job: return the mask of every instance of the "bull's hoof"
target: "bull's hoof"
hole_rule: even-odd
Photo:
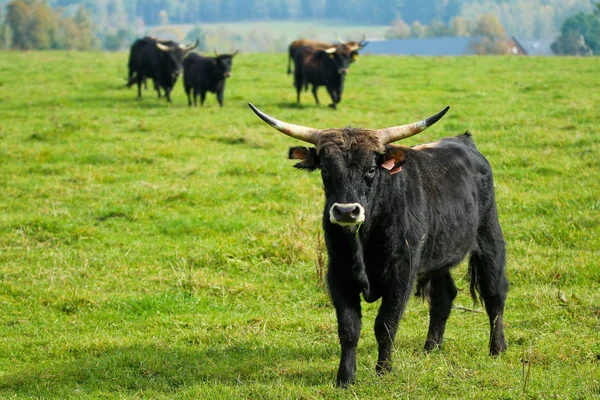
[[[336,387],[344,389],[347,389],[350,385],[354,383],[354,379],[349,379],[345,380],[338,378],[336,381]]]
[[[330,104],[327,106],[333,109],[336,110],[337,110],[336,104],[332,104],[334,103]]]
[[[437,343],[436,341],[429,339],[427,339],[424,346],[424,350],[427,352],[430,352],[440,348],[441,347],[441,343]]]
[[[507,348],[506,341],[495,346],[492,346],[490,349],[490,355],[493,356],[497,356],[501,354],[508,349]]]
[[[392,369],[391,364],[389,360],[385,360],[387,361],[378,361],[375,367],[377,375],[381,376],[382,375],[389,373]]]

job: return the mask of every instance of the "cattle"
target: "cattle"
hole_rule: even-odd
[[[337,386],[345,387],[355,381],[356,351],[361,328],[361,294],[366,302],[381,301],[374,328],[378,347],[378,356],[375,368],[379,375],[391,370],[392,347],[400,319],[415,285],[419,294],[428,299],[430,312],[429,327],[424,349],[430,351],[441,346],[445,328],[457,290],[449,271],[469,255],[468,272],[471,296],[483,300],[490,324],[489,354],[496,355],[507,349],[502,319],[509,285],[505,273],[505,243],[499,222],[490,164],[478,150],[469,132],[427,144],[410,147],[391,144],[418,133],[435,123],[447,112],[448,106],[438,114],[415,123],[376,130],[351,128],[321,130],[287,123],[273,118],[249,104],[253,111],[265,122],[286,135],[311,144],[313,148],[295,147],[289,148],[289,159],[301,160],[294,167],[310,171],[320,169],[324,189],[325,201],[322,223],[328,256],[327,279],[329,291],[337,317],[341,356],[337,377]]]
[[[312,84],[312,93],[317,104],[320,104],[318,97],[317,92],[319,86],[325,86],[332,100],[330,107],[337,110],[337,104],[341,101],[344,85],[345,78],[351,61],[351,53],[339,47],[334,47],[324,50],[320,50],[310,47],[303,47],[296,52],[295,59],[294,84],[297,94],[297,103],[300,103],[300,94],[303,88],[308,89],[308,85]]]
[[[364,38],[359,42],[352,41],[350,42],[344,42],[337,36],[338,44],[334,44],[305,39],[299,39],[292,42],[288,48],[288,68],[287,72],[289,76],[292,73],[291,66],[292,61],[294,60],[298,51],[304,47],[311,47],[316,49],[325,50],[333,47],[340,46],[347,51],[351,52],[353,62],[358,56],[358,51],[363,48],[369,43]]]
[[[195,53],[191,53],[183,60],[184,74],[184,88],[188,98],[188,105],[192,105],[190,93],[193,89],[193,99],[194,105],[197,105],[197,96],[200,95],[200,102],[202,106],[205,100],[207,91],[215,93],[220,106],[223,107],[223,99],[226,79],[232,76],[231,70],[233,58],[238,52],[231,54],[217,54],[215,51],[215,57],[204,57]]]
[[[136,82],[138,86],[138,97],[141,98],[141,86],[147,78],[152,79],[159,98],[161,97],[161,87],[165,92],[165,96],[168,102],[171,102],[170,93],[176,81],[182,70],[182,62],[185,55],[199,44],[198,39],[193,46],[180,45],[172,41],[163,41],[150,37],[145,37],[135,41],[131,47],[129,61],[129,77],[128,86],[132,86]]]

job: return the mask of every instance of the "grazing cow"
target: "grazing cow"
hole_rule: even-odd
[[[327,282],[337,317],[341,356],[337,379],[338,386],[344,387],[355,381],[356,351],[361,328],[361,292],[367,303],[382,299],[375,323],[375,331],[379,352],[375,368],[379,374],[391,370],[392,347],[399,321],[415,284],[418,293],[429,300],[430,308],[429,328],[424,348],[429,351],[441,345],[446,323],[457,291],[449,270],[470,254],[469,271],[471,294],[475,300],[477,290],[485,305],[490,325],[489,354],[497,355],[506,349],[503,325],[503,316],[508,284],[505,274],[505,243],[498,219],[491,166],[477,149],[469,133],[414,147],[395,146],[391,143],[421,132],[441,118],[449,107],[429,118],[415,123],[378,130],[348,128],[320,130],[286,123],[263,113],[250,104],[253,111],[269,125],[289,136],[313,144],[313,148],[291,147],[288,158],[301,160],[294,167],[309,170],[320,169],[325,193],[323,226],[328,255]]]
[[[194,105],[197,106],[197,97],[199,93],[201,105],[204,103],[207,91],[216,93],[219,104],[222,107],[226,79],[231,77],[232,59],[238,52],[231,54],[215,54],[215,57],[204,57],[194,53],[189,54],[183,61],[184,73],[184,88],[188,98],[188,105],[192,105],[190,92],[193,88],[193,97]]]
[[[179,45],[172,41],[163,41],[150,37],[145,37],[135,41],[131,47],[129,62],[129,78],[128,87],[137,82],[138,88],[138,97],[141,97],[141,84],[145,83],[145,79],[149,78],[153,80],[155,89],[159,97],[161,97],[160,88],[164,89],[167,101],[171,103],[170,93],[176,81],[182,70],[182,62],[186,53],[198,46],[199,40],[192,46]]]
[[[325,50],[333,47],[340,46],[347,51],[351,52],[353,62],[358,56],[358,51],[363,48],[369,43],[364,39],[359,42],[352,41],[350,42],[344,42],[338,37],[337,39],[340,44],[334,44],[304,39],[299,39],[292,42],[288,48],[288,69],[287,71],[288,75],[292,73],[291,66],[292,61],[294,60],[298,51],[303,47],[311,47],[316,49]]]
[[[320,50],[310,47],[303,47],[297,51],[295,58],[294,85],[297,92],[297,103],[300,103],[300,94],[303,88],[308,89],[308,85],[312,84],[312,92],[317,104],[320,104],[318,97],[317,92],[319,86],[325,86],[332,100],[330,107],[337,110],[337,104],[341,101],[345,78],[352,58],[351,53],[339,47],[334,47],[324,50]]]

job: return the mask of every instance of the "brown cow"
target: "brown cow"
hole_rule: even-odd
[[[299,49],[303,47],[311,47],[318,50],[325,50],[333,47],[337,47],[343,52],[350,52],[352,57],[352,62],[358,57],[358,50],[364,48],[369,42],[365,41],[365,37],[363,34],[363,39],[359,42],[352,41],[348,42],[344,42],[337,36],[338,44],[322,42],[306,39],[299,39],[292,42],[288,48],[288,75],[292,73],[291,67],[291,63],[294,59]]]

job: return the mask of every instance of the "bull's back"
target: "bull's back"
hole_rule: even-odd
[[[436,142],[414,147],[408,157],[414,160],[413,173],[419,177],[422,194],[421,203],[428,205],[423,208],[426,234],[423,254],[425,258],[431,258],[425,263],[434,269],[441,268],[448,264],[458,263],[477,246],[477,232],[479,227],[495,205],[492,170],[487,160],[478,150],[469,133],[453,138],[446,138]],[[407,165],[407,172],[412,168]]]

